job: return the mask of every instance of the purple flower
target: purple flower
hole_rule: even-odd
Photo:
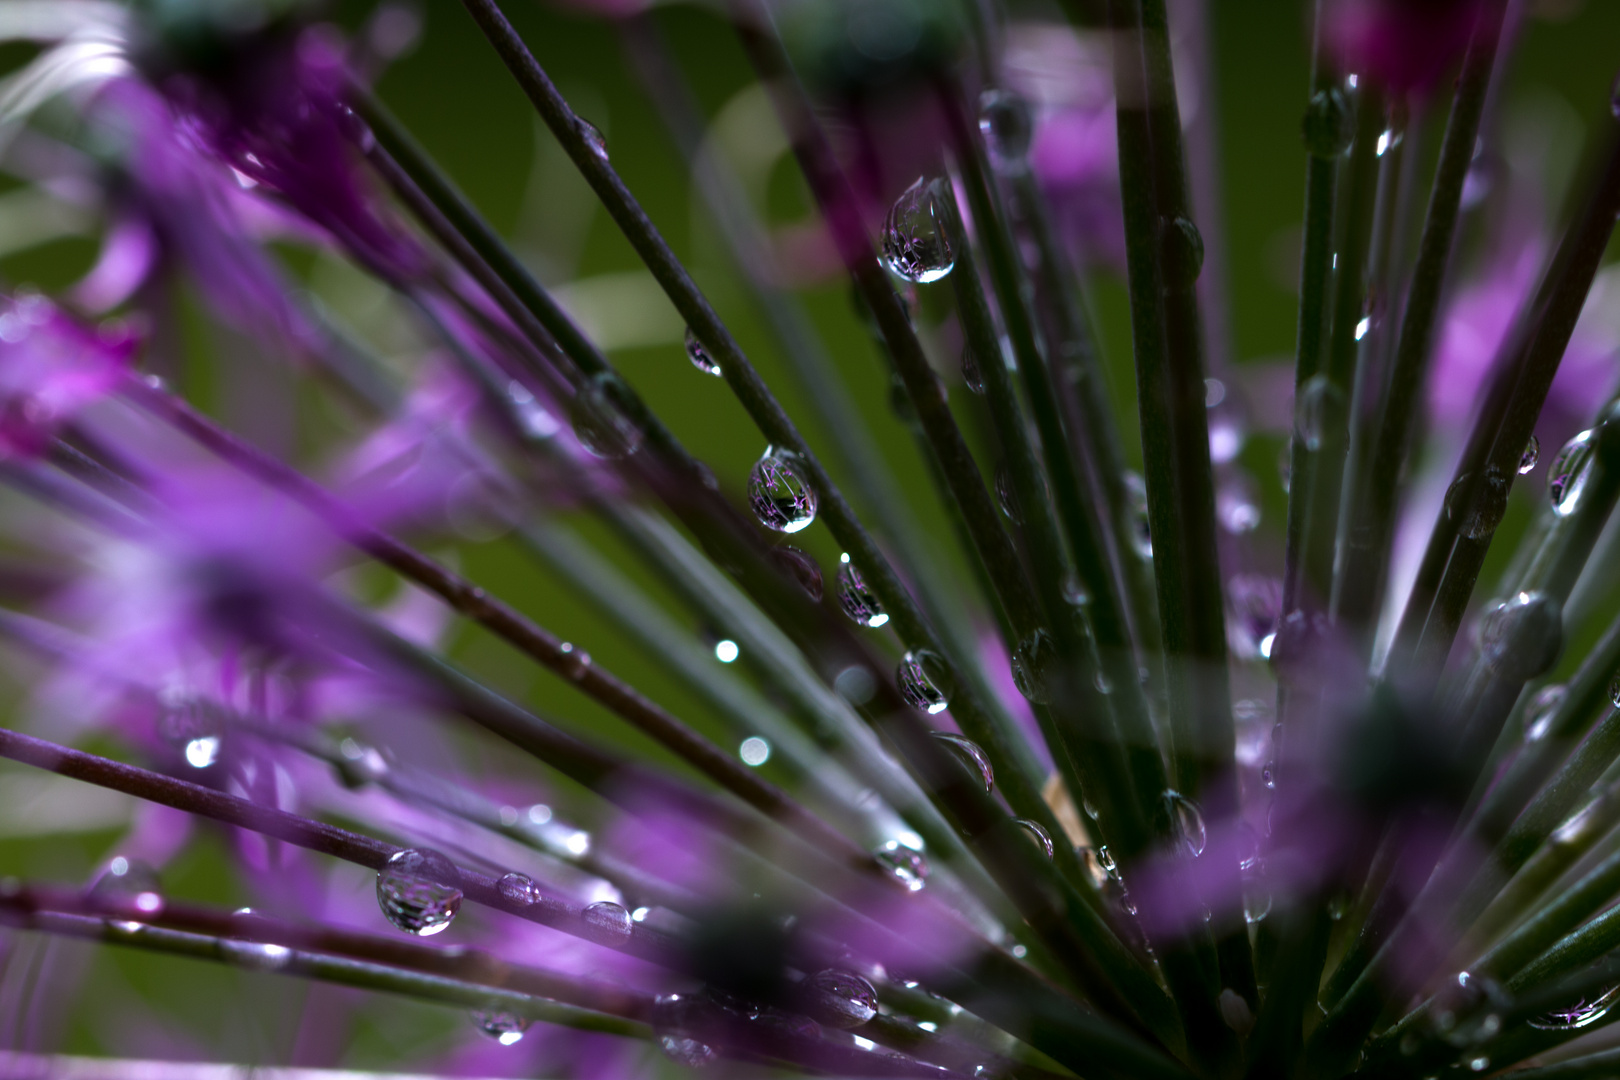
[[[67,317],[49,301],[37,295],[27,294],[0,302],[0,455],[32,457],[41,454],[58,427],[95,401],[107,395],[125,376],[137,342],[127,328],[109,326],[103,333]]]
[[[1372,77],[1398,92],[1424,91],[1433,86],[1461,54],[1484,7],[1484,0],[1330,0],[1323,13],[1325,37],[1343,69]]]

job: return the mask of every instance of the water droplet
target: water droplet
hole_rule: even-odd
[[[1015,686],[1024,697],[1033,703],[1044,703],[1050,699],[1052,674],[1057,663],[1057,652],[1051,638],[1044,629],[1037,629],[1017,645],[1012,661],[1012,675]]]
[[[1545,593],[1537,591],[1519,593],[1490,612],[1481,623],[1480,646],[1482,658],[1503,679],[1527,680],[1546,671],[1556,662],[1562,646],[1562,612],[1557,601]]]
[[[712,376],[719,376],[723,374],[719,363],[712,357],[689,326],[685,331],[684,346],[687,357],[699,371]]]
[[[1160,241],[1167,284],[1178,283],[1185,287],[1194,284],[1200,275],[1205,252],[1201,233],[1191,220],[1183,216],[1177,216],[1163,224]]]
[[[869,981],[854,972],[838,969],[827,969],[805,978],[803,986],[805,1012],[826,1026],[847,1030],[858,1027],[868,1022],[876,1015],[878,1002],[876,990]]]
[[[788,545],[784,545],[773,549],[772,559],[786,574],[794,580],[813,601],[819,603],[825,594],[822,571],[814,559],[798,548]]]
[[[158,875],[152,867],[144,862],[116,856],[109,863],[107,869],[90,888],[90,896],[100,901],[131,905],[142,914],[153,916],[161,913],[164,906]]]
[[[1522,454],[1517,470],[1519,475],[1526,475],[1534,469],[1539,460],[1540,448],[1539,438],[1532,434]]]
[[[219,737],[210,735],[191,740],[185,746],[184,755],[189,765],[195,768],[206,768],[214,764],[218,757],[220,742]]]
[[[951,673],[940,657],[925,648],[906,652],[896,669],[896,684],[908,704],[931,715],[941,712],[948,708],[953,687]]]
[[[941,182],[920,178],[898,198],[888,213],[883,230],[883,254],[889,269],[896,275],[910,282],[929,283],[941,279],[952,270],[955,258],[944,220],[944,209],[936,186]]]
[[[1331,87],[1317,92],[1311,98],[1303,121],[1302,132],[1308,152],[1315,157],[1330,159],[1342,154],[1348,147],[1353,135],[1353,112],[1349,100],[1339,88]]]
[[[339,745],[340,759],[335,763],[341,782],[352,790],[383,780],[389,772],[388,762],[377,748],[362,744],[351,738],[344,738]]]
[[[1555,513],[1562,518],[1574,512],[1580,500],[1595,461],[1593,432],[1587,429],[1570,439],[1558,453],[1548,470],[1548,493]]]
[[[1605,800],[1600,797],[1589,803],[1550,834],[1551,843],[1567,846],[1581,844],[1591,836],[1593,828],[1601,816]]]
[[[592,379],[577,391],[570,405],[570,422],[580,445],[593,456],[608,460],[618,460],[630,456],[639,449],[643,436],[641,429],[626,415],[618,399],[619,395],[628,393],[620,379],[611,374],[603,374]]]
[[[472,1021],[481,1033],[505,1046],[510,1046],[520,1041],[531,1023],[528,1019],[515,1013],[495,1010],[476,1010],[471,1013]]]
[[[232,939],[221,939],[218,947],[223,958],[242,967],[260,971],[277,971],[285,967],[292,958],[292,950],[282,945]]]
[[[579,132],[594,155],[603,161],[608,161],[609,157],[607,144],[604,134],[594,125],[581,117],[575,116],[575,123]]]
[[[1489,1060],[1488,1056],[1481,1055],[1473,1058],[1468,1062],[1468,1066],[1471,1071],[1478,1072],[1484,1072],[1489,1066]]]
[[[509,872],[501,877],[497,883],[498,890],[505,899],[520,906],[530,906],[542,900],[542,893],[537,883],[528,875],[517,872]]]
[[[1609,696],[1611,703],[1615,708],[1620,709],[1620,672],[1617,672],[1609,684]]]
[[[1269,914],[1273,905],[1273,896],[1270,890],[1261,886],[1245,887],[1243,895],[1245,921],[1252,925],[1263,921]]]
[[[1174,790],[1167,790],[1163,797],[1179,840],[1188,853],[1195,858],[1202,854],[1206,845],[1206,828],[1202,814],[1196,803]]]
[[[1007,461],[1003,461],[997,465],[994,476],[994,486],[999,506],[1005,516],[1015,524],[1022,524],[1024,518]]]
[[[993,89],[980,95],[978,124],[992,165],[1000,172],[1023,171],[1033,138],[1035,123],[1030,103],[1023,97],[1012,91]]]
[[[1611,87],[1611,112],[1616,118],[1620,118],[1620,76],[1617,76]]]
[[[1075,851],[1088,876],[1099,890],[1111,879],[1117,878],[1117,869],[1112,858],[1104,848],[1081,846]]]
[[[558,647],[560,672],[564,677],[576,682],[582,680],[593,664],[589,653],[569,642],[563,642]]]
[[[874,852],[873,857],[887,873],[913,892],[921,890],[925,885],[929,872],[927,862],[921,854],[911,848],[891,840]]]
[[[1505,991],[1490,977],[1463,971],[1447,982],[1434,996],[1428,1016],[1428,1025],[1449,1044],[1458,1047],[1476,1046],[1494,1037],[1501,1031],[1501,1010],[1509,1003]],[[1475,1071],[1483,1070],[1486,1065],[1479,1065]],[[1471,1061],[1470,1068],[1477,1067]]]
[[[458,912],[463,898],[458,870],[448,858],[432,849],[402,849],[393,855],[377,874],[376,893],[381,910],[391,923],[405,932],[420,936],[437,934],[448,927]]]
[[[1543,1030],[1574,1030],[1591,1026],[1608,1014],[1620,1000],[1620,985],[1615,985],[1589,1000],[1584,998],[1569,1006],[1540,1015],[1527,1021],[1531,1027]]]
[[[1341,402],[1342,395],[1336,386],[1326,376],[1318,375],[1309,378],[1299,390],[1295,413],[1296,436],[1307,451],[1315,452],[1321,449],[1328,422],[1328,412]]]
[[[1019,818],[1015,820],[1015,824],[1021,827],[1031,838],[1039,852],[1048,860],[1052,859],[1054,855],[1054,843],[1048,831],[1038,823],[1032,820]]]
[[[760,522],[768,528],[783,533],[796,533],[814,522],[817,510],[817,494],[804,475],[796,454],[790,451],[768,446],[765,453],[753,466],[748,483],[748,493],[751,508]]]
[[[932,732],[934,737],[949,747],[970,773],[982,782],[986,791],[990,791],[993,786],[994,776],[992,766],[987,755],[976,743],[961,735],[947,732]]]
[[[1476,485],[1470,502],[1466,491],[1472,474],[1464,474],[1456,479],[1446,493],[1445,509],[1448,520],[1456,523],[1459,532],[1468,539],[1481,540],[1491,536],[1505,515],[1510,485],[1509,479],[1492,465],[1486,469],[1482,482]]]
[[[970,348],[964,347],[961,357],[961,372],[965,386],[974,394],[981,395],[985,394],[985,388],[982,373]]]
[[[1541,689],[1529,702],[1525,714],[1524,738],[1527,743],[1538,741],[1546,737],[1550,730],[1556,714],[1567,698],[1568,694],[1567,687],[1561,684],[1554,684]],[[1618,688],[1611,684],[1611,696]]]
[[[770,743],[765,739],[758,736],[750,736],[742,741],[739,747],[739,756],[743,763],[751,767],[759,767],[769,760],[771,753]]]
[[[873,628],[881,627],[888,622],[889,618],[876,594],[865,581],[846,553],[842,555],[836,578],[836,590],[840,606],[849,617],[861,625]]]
[[[1153,551],[1145,482],[1139,474],[1128,472],[1124,474],[1125,502],[1126,511],[1129,517],[1132,546],[1140,558],[1151,559]]]
[[[633,931],[633,921],[628,910],[617,903],[605,901],[588,905],[581,913],[586,938],[602,945],[620,946],[629,941]]]
[[[1276,786],[1276,763],[1274,760],[1266,762],[1261,771],[1261,777],[1264,787],[1269,790],[1275,790]]]

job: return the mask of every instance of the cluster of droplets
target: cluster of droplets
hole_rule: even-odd
[[[885,262],[892,273],[908,282],[924,284],[936,281],[949,274],[955,264],[955,254],[946,223],[944,198],[941,181],[920,178],[901,194],[888,213],[883,227],[882,246]]]
[[[760,523],[775,531],[791,534],[808,527],[815,519],[818,503],[816,492],[805,476],[797,456],[790,451],[772,446],[767,449],[751,470],[748,482],[748,496],[751,508]]]
[[[447,857],[436,851],[424,848],[408,848],[396,852],[379,871],[376,880],[376,893],[379,905],[387,920],[401,930],[417,936],[430,936],[447,929],[458,913],[463,899],[459,871]]]

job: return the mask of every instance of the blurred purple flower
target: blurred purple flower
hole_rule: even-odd
[[[1462,53],[1486,0],[1330,0],[1324,11],[1324,37],[1344,71],[1368,75],[1398,92],[1423,91],[1433,86]]]
[[[125,329],[109,327],[102,333],[70,318],[41,296],[26,294],[0,302],[0,455],[32,457],[41,454],[58,427],[91,403],[109,393],[125,375],[136,347],[136,338]]]

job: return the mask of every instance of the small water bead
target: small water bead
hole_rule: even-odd
[[[994,487],[1000,509],[1013,524],[1023,524],[1023,512],[1017,496],[1008,464],[1004,461],[997,465],[994,476]]]
[[[563,642],[558,647],[561,674],[572,681],[580,681],[591,668],[593,662],[589,653],[569,642]]]
[[[1349,147],[1353,134],[1353,110],[1348,98],[1337,86],[1315,92],[1310,100],[1302,124],[1302,132],[1307,150],[1314,157],[1332,159],[1343,153]]]
[[[877,681],[873,674],[864,666],[857,664],[845,668],[836,675],[833,681],[833,688],[843,699],[853,705],[863,705],[872,700],[877,690]]]
[[[1446,495],[1445,508],[1447,519],[1457,523],[1459,532],[1468,539],[1481,540],[1492,535],[1505,515],[1510,487],[1509,478],[1492,465],[1487,469],[1481,482],[1477,484],[1469,501],[1467,489],[1470,484],[1471,474],[1464,474],[1454,481]]]
[[[542,899],[542,893],[537,883],[528,875],[517,872],[509,872],[501,877],[497,883],[498,890],[505,899],[520,906],[531,906]]]
[[[463,898],[458,870],[446,856],[430,849],[420,848],[397,851],[377,874],[376,887],[378,903],[385,917],[400,930],[419,936],[429,936],[446,930],[457,914]]]
[[[1557,1031],[1574,1030],[1591,1026],[1611,1012],[1620,1000],[1620,984],[1606,990],[1590,1000],[1582,999],[1570,1006],[1543,1014],[1527,1021],[1530,1026],[1542,1030]]]
[[[1015,824],[1020,827],[1028,834],[1038,850],[1046,859],[1051,860],[1054,856],[1054,843],[1049,833],[1043,826],[1036,822],[1028,819],[1015,819]]]
[[[758,736],[751,736],[743,739],[739,746],[739,757],[746,766],[757,767],[764,765],[770,758],[772,749],[768,740]]]
[[[1002,172],[1021,171],[1025,166],[1033,138],[1035,123],[1030,103],[1021,95],[1003,88],[985,91],[979,98],[978,124],[992,165]]]
[[[609,161],[609,156],[606,138],[596,126],[577,115],[574,119],[577,129],[594,155],[603,161]]]
[[[1568,846],[1581,844],[1590,837],[1593,829],[1606,808],[1606,800],[1601,796],[1587,804],[1573,816],[1563,823],[1550,834],[1550,841],[1557,845]]]
[[[932,732],[934,738],[945,744],[971,773],[982,782],[987,793],[993,788],[994,778],[993,768],[987,755],[975,742],[961,735],[948,732]]]
[[[986,392],[983,377],[971,348],[964,347],[961,357],[961,372],[964,383],[971,392],[977,395],[982,395]]]
[[[1125,504],[1130,524],[1130,535],[1133,548],[1141,559],[1151,559],[1153,551],[1145,481],[1140,475],[1133,472],[1126,472],[1124,476]]]
[[[241,967],[259,971],[277,971],[285,968],[292,958],[292,950],[283,945],[231,939],[220,939],[219,950],[224,959]]]
[[[528,1019],[515,1013],[497,1010],[474,1010],[471,1015],[473,1022],[481,1033],[504,1046],[510,1046],[520,1041],[531,1023]]]
[[[633,932],[633,921],[628,910],[619,904],[607,900],[588,905],[581,913],[586,938],[602,945],[619,946],[629,942]]]
[[[605,374],[591,380],[578,390],[570,403],[569,414],[571,426],[581,446],[593,456],[606,460],[618,460],[631,456],[640,448],[644,433],[625,413],[615,396],[628,391],[616,376]]]
[[[878,1002],[876,990],[870,982],[856,973],[840,969],[826,969],[806,978],[802,988],[806,1012],[819,1022],[827,1026],[846,1030],[862,1026],[876,1015]]]
[[[1181,843],[1189,854],[1195,858],[1203,854],[1207,839],[1206,827],[1201,811],[1196,803],[1174,790],[1167,790],[1162,796]]]
[[[687,357],[699,371],[712,376],[722,376],[723,373],[719,364],[709,353],[691,328],[685,330],[684,346]]]
[[[795,533],[809,526],[815,519],[818,503],[816,492],[805,476],[796,454],[790,451],[768,446],[765,453],[753,466],[748,483],[748,493],[751,508],[760,522],[768,528],[783,533]]]
[[[1532,434],[1522,454],[1517,470],[1519,475],[1525,475],[1531,472],[1539,461],[1540,447],[1539,438]]]
[[[713,1048],[700,1040],[676,1034],[659,1035],[658,1044],[661,1052],[669,1059],[679,1065],[690,1068],[699,1068],[709,1065],[718,1057]]]
[[[1475,1046],[1492,1038],[1501,1031],[1501,1012],[1509,1003],[1505,991],[1490,977],[1463,971],[1450,980],[1435,994],[1428,1018],[1429,1024],[1433,1030],[1454,1047]]]
[[[1532,698],[1526,710],[1524,733],[1525,743],[1536,742],[1546,737],[1556,714],[1567,698],[1568,692],[1566,685],[1555,684],[1543,688]],[[1620,688],[1611,682],[1611,696]]]
[[[1161,252],[1167,283],[1178,283],[1185,288],[1195,283],[1200,275],[1205,253],[1204,245],[1200,231],[1190,219],[1184,216],[1178,216],[1163,223],[1160,236]]]
[[[1613,707],[1620,709],[1620,672],[1617,672],[1611,679],[1609,686],[1609,698]]]
[[[846,553],[842,555],[836,578],[836,590],[840,606],[851,619],[866,627],[877,628],[886,624],[889,618],[876,594],[865,581]]]
[[[1593,432],[1588,430],[1575,435],[1560,451],[1548,469],[1548,493],[1555,513],[1562,518],[1575,511],[1590,476],[1595,459]]]
[[[1044,629],[1037,629],[1017,645],[1012,661],[1012,678],[1017,689],[1027,700],[1038,704],[1050,700],[1052,675],[1057,663],[1057,652],[1050,635]]]
[[[1326,430],[1329,411],[1342,400],[1342,395],[1336,386],[1326,376],[1319,375],[1309,378],[1299,390],[1295,412],[1295,424],[1296,436],[1307,451],[1315,452],[1321,449]]]
[[[896,683],[904,699],[913,707],[932,715],[943,711],[949,707],[953,686],[950,671],[942,659],[928,650],[921,649],[907,652],[896,668]]]
[[[928,864],[922,854],[893,840],[887,842],[874,853],[873,857],[889,875],[905,886],[908,891],[915,892],[924,888],[929,872]]]
[[[824,597],[824,582],[821,569],[813,558],[798,548],[786,545],[773,549],[771,557],[775,564],[795,581],[814,602],[819,603]]]
[[[1481,623],[1480,647],[1483,660],[1503,678],[1527,680],[1548,670],[1556,661],[1562,646],[1562,613],[1559,603],[1545,592],[1520,592],[1491,611]]]
[[[889,211],[883,229],[883,252],[886,264],[895,275],[909,282],[924,284],[936,281],[949,274],[954,265],[955,255],[946,227],[939,182],[920,178],[902,194]]]

